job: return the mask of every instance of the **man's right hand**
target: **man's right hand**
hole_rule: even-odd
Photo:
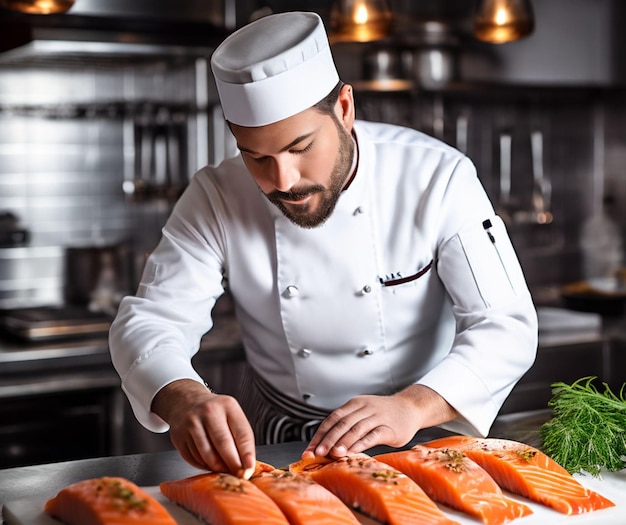
[[[190,379],[183,379],[172,382],[160,390],[155,397],[152,404],[152,411],[170,425],[170,439],[185,461],[198,468],[221,472],[226,472],[243,477],[249,477],[254,469],[256,460],[254,436],[252,429],[240,405],[233,397],[214,393],[198,382]]]

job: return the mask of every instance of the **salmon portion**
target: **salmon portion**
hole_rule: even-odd
[[[499,525],[533,513],[528,506],[506,497],[494,479],[483,469],[459,450],[444,448],[433,449],[416,444],[412,449],[377,455],[376,459],[402,472],[414,481],[434,500],[478,518],[486,525]]]
[[[390,525],[459,525],[457,522],[448,518],[417,484],[404,474],[368,455],[361,453],[334,460],[323,458],[312,458],[299,461],[290,466],[291,472],[300,472],[307,475],[333,493],[347,506],[362,513],[375,520]]]
[[[211,525],[260,525],[289,525],[288,521],[276,504],[265,494],[251,482],[229,474],[211,472],[177,480],[160,483],[160,489],[163,495]]]
[[[429,447],[440,448],[444,447],[462,451],[470,458],[486,470],[501,488],[528,498],[567,515],[580,514],[614,506],[614,503],[598,493],[588,489],[581,484],[566,470],[548,456],[537,449],[522,443],[509,440],[489,438],[479,438],[457,435],[434,440],[425,444]]]
[[[265,463],[257,462],[257,467],[250,480],[255,485],[271,498],[278,506],[286,517],[291,525],[359,525],[359,521],[350,509],[334,494],[308,476],[277,469]]]
[[[175,521],[165,508],[155,499],[127,479],[116,477],[103,477],[80,481],[62,489],[57,495],[46,502],[44,508],[45,512],[61,521],[67,525],[96,525],[113,524],[120,525],[146,523],[157,525],[176,525]]]

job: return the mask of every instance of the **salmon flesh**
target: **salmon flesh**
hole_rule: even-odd
[[[46,502],[44,508],[45,512],[61,521],[67,525],[97,525],[112,524],[121,525],[147,523],[154,525],[176,525],[176,522],[164,507],[158,501],[127,479],[116,477],[103,477],[80,481],[63,488],[57,495]]]
[[[376,459],[402,472],[418,484],[433,500],[480,519],[486,525],[500,525],[532,513],[530,507],[505,496],[499,486],[486,471],[460,451],[446,448],[432,449],[417,444],[413,449],[392,452],[375,456]]]
[[[379,522],[391,525],[458,525],[458,522],[448,518],[417,484],[404,474],[368,455],[361,453],[334,460],[326,458],[315,458],[302,460],[291,465],[290,470],[308,475],[332,492],[348,506]]]
[[[359,521],[351,510],[334,494],[308,476],[274,468],[268,464],[257,461],[257,467],[250,480],[274,501],[288,519],[291,525],[359,525]]]
[[[270,498],[251,482],[229,474],[211,472],[177,480],[160,483],[160,489],[163,495],[211,525],[279,525],[289,525],[288,521],[277,505]]]
[[[598,493],[586,488],[566,470],[548,456],[537,449],[525,444],[510,440],[491,438],[481,438],[454,435],[425,443],[427,447],[455,449],[461,451],[487,471],[501,488],[530,499],[567,515],[580,514],[614,506],[614,503]]]

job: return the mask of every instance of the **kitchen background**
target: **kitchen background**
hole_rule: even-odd
[[[266,11],[315,10],[328,20],[331,1],[263,1],[163,2],[159,13],[147,2],[78,0],[70,12],[74,16],[127,12],[125,20],[153,30],[149,43],[125,40],[121,46],[90,47],[89,38],[68,50],[41,44],[11,50],[16,18],[0,8],[0,80],[0,310],[69,304],[90,305],[107,316],[121,295],[133,291],[147,253],[154,247],[173,203],[195,170],[209,162],[219,162],[234,146],[223,122],[208,64],[211,49],[233,28]],[[509,218],[509,229],[537,304],[552,304],[566,285],[625,266],[621,249],[626,233],[626,66],[624,62],[626,7],[620,0],[534,0],[536,31],[525,40],[499,45],[481,43],[470,37],[466,26],[475,3],[464,0],[399,0],[390,2],[400,22],[396,38],[372,44],[338,42],[333,45],[341,76],[356,87],[357,117],[403,124],[432,134],[465,151],[476,164],[480,178],[498,209]],[[130,416],[113,377],[94,388],[71,391],[41,389],[52,405],[42,405],[36,389],[21,390],[8,377],[28,386],[32,370],[24,365],[28,351],[72,348],[86,360],[96,343],[21,342],[9,338],[8,349],[0,353],[0,416],[10,423],[0,427],[9,445],[0,452],[0,467],[51,459],[22,446],[32,438],[32,428],[24,430],[23,420],[36,421],[44,411],[86,414],[93,405],[100,444],[82,454],[125,453],[166,446],[144,436]],[[607,372],[607,348],[600,339],[576,350],[590,363],[588,369]],[[419,63],[419,57],[434,50],[445,58],[452,74],[443,80]],[[214,380],[231,389],[238,369],[213,368]],[[96,253],[97,262],[77,263],[77,254]],[[228,351],[232,333],[222,345],[218,335],[214,347]],[[77,391],[86,402],[74,407]],[[41,31],[44,43],[53,23]],[[132,428],[121,436],[110,429]],[[104,356],[94,366],[109,367]],[[45,364],[61,374],[64,366]]]

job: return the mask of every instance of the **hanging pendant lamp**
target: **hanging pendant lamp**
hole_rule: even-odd
[[[76,0],[0,0],[0,7],[20,12],[31,14],[54,14],[63,13],[69,10],[74,4]]]
[[[331,20],[332,36],[334,40],[365,42],[382,39],[390,33],[393,23],[393,14],[388,0],[334,0],[331,9]]]
[[[534,15],[531,0],[479,0],[473,21],[474,36],[478,39],[486,42],[498,44],[519,40],[531,34],[534,29]]]

